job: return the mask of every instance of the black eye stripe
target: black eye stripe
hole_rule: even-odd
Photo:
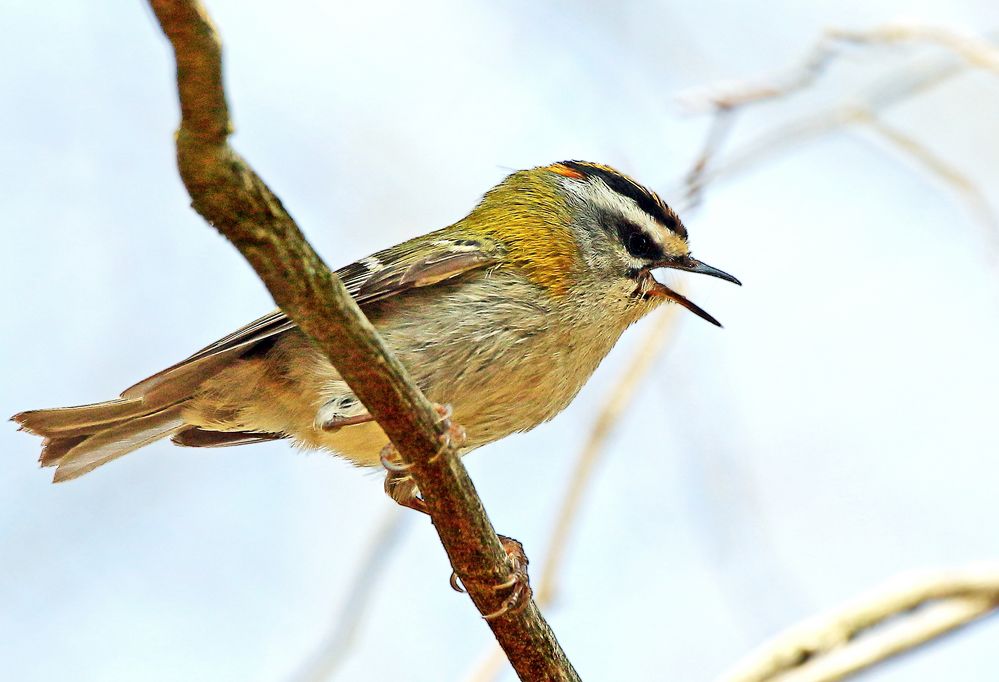
[[[664,256],[661,249],[654,239],[638,226],[631,222],[620,218],[616,224],[617,233],[621,242],[632,256],[645,260],[661,260]]]

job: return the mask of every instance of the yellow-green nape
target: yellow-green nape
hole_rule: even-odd
[[[463,230],[475,235],[484,235],[502,244],[506,251],[508,263],[522,271],[530,281],[546,290],[552,297],[560,297],[568,293],[575,269],[581,266],[582,257],[571,228],[572,214],[571,208],[547,173],[548,166],[514,173],[488,192],[480,204],[459,224]]]

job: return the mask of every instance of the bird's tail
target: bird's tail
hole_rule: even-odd
[[[53,481],[58,482],[73,479],[117,458],[155,441],[175,434],[186,427],[182,414],[184,406],[183,401],[151,411],[141,398],[134,399],[120,398],[115,400],[83,406],[36,410],[19,413],[12,418],[25,430],[44,437],[42,452],[39,461],[43,467],[57,466]]]
[[[43,467],[57,466],[54,482],[70,480],[155,441],[179,434],[191,426],[185,422],[183,415],[185,408],[204,381],[216,374],[238,357],[235,353],[222,353],[209,357],[188,359],[140,382],[127,390],[118,399],[87,405],[26,411],[11,417],[24,430],[43,437],[43,447],[39,461]]]

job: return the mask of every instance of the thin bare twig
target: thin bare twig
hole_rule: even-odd
[[[178,167],[195,209],[233,244],[253,267],[279,305],[326,356],[393,442],[419,488],[452,565],[481,615],[499,611],[505,595],[492,587],[507,582],[512,568],[465,469],[446,436],[448,428],[409,377],[404,367],[393,357],[338,278],[317,255],[276,196],[228,143],[231,126],[223,85],[220,40],[203,6],[196,0],[148,0],[175,53],[182,121],[176,137]],[[522,680],[575,680],[579,679],[533,600],[523,607],[486,621]]]
[[[999,606],[999,563],[915,576],[901,576],[837,609],[814,617],[784,632],[740,662],[719,678],[717,682],[825,682],[837,680],[936,638],[995,611]]]
[[[716,116],[704,148],[683,188],[686,196],[693,205],[700,201],[706,185],[725,176],[736,174],[756,161],[854,123],[867,121],[886,109],[939,86],[966,69],[964,65],[969,64],[995,72],[999,59],[999,50],[989,41],[996,39],[995,31],[983,39],[929,27],[903,27],[895,26],[864,31],[828,30],[816,43],[799,65],[762,82],[718,85],[690,90],[677,98],[688,113],[714,111]],[[921,64],[882,80],[849,103],[835,106],[764,133],[732,154],[723,162],[712,165],[713,158],[719,155],[734,125],[735,117],[749,106],[787,97],[813,85],[841,55],[843,44],[884,45],[903,41],[936,43],[949,49],[948,57],[929,65]],[[986,204],[972,198],[970,204],[974,215],[987,226],[995,223]],[[963,62],[952,58],[956,54]]]
[[[953,189],[968,208],[973,218],[985,228],[986,236],[992,244],[994,250],[999,251],[997,240],[999,236],[999,222],[984,193],[969,177],[957,168],[934,153],[925,145],[918,140],[873,115],[860,120],[867,128],[900,152],[943,184]]]
[[[891,25],[868,30],[833,29],[827,32],[827,36],[832,39],[851,43],[871,45],[903,43],[932,43],[944,48],[959,56],[971,66],[983,69],[999,76],[999,50],[987,40],[972,35],[968,35],[936,26],[898,25]]]
[[[735,176],[765,159],[786,151],[850,125],[867,122],[885,110],[940,86],[965,70],[961,63],[948,57],[929,65],[925,64],[909,67],[880,81],[845,104],[839,104],[761,133],[719,161],[709,164],[705,162],[703,171],[688,181],[685,191],[690,195],[699,197],[707,185]],[[980,204],[971,206],[972,213],[988,226],[993,222],[989,210],[982,212]],[[725,140],[715,140],[712,148],[716,154]],[[724,110],[733,115],[742,109],[735,108]],[[747,95],[747,104],[759,101]]]
[[[735,110],[727,107],[719,107],[714,113],[702,150],[684,179],[684,196],[685,206],[675,207],[677,211],[684,213],[699,206],[703,197],[703,178],[713,160],[717,155],[731,132],[735,119]]]
[[[986,38],[959,34],[939,27],[891,25],[867,30],[829,29],[819,38],[800,63],[782,73],[760,81],[731,84],[727,83],[692,89],[680,94],[678,100],[685,112],[697,114],[712,110],[733,110],[790,96],[811,87],[843,53],[843,45],[881,46],[905,42],[935,44],[945,48],[971,66],[999,74],[999,49]]]
[[[700,114],[713,110],[735,110],[749,105],[786,97],[809,87],[825,73],[829,67],[840,55],[840,48],[824,35],[809,51],[801,63],[785,72],[757,82],[723,83],[694,88],[681,93],[677,98],[683,110],[690,114]]]

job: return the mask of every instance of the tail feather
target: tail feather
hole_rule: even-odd
[[[104,464],[155,441],[172,435],[187,427],[182,415],[184,405],[181,403],[157,412],[120,423],[87,437],[71,447],[54,462],[58,466],[53,481],[60,482],[78,477]],[[51,444],[59,446],[59,439]]]
[[[62,438],[90,434],[111,424],[146,414],[152,411],[142,398],[118,399],[105,402],[71,407],[24,411],[11,418],[20,425],[22,429],[37,435]]]
[[[56,465],[71,449],[89,437],[88,435],[81,435],[81,436],[46,438],[43,442],[43,448],[38,462],[44,467],[48,467]]]
[[[283,439],[286,435],[262,432],[231,431],[233,432],[207,430],[199,427],[189,427],[173,435],[171,440],[174,444],[187,447],[224,447],[257,443]]]
[[[11,418],[24,430],[44,438],[40,462],[43,467],[57,466],[54,481],[63,481],[78,477],[101,465],[160,439],[176,436],[178,444],[203,447],[255,442],[284,437],[280,434],[250,433],[223,434],[197,428],[185,422],[182,413],[204,383],[263,344],[269,349],[276,335],[286,332],[291,324],[281,313],[265,317],[188,358],[128,388],[117,399],[88,405],[20,412]]]
[[[230,352],[204,358],[194,361],[187,361],[162,371],[144,380],[125,390],[120,396],[124,399],[140,399],[147,405],[162,407],[190,397],[201,385],[205,380],[213,376],[236,360],[239,356]]]

